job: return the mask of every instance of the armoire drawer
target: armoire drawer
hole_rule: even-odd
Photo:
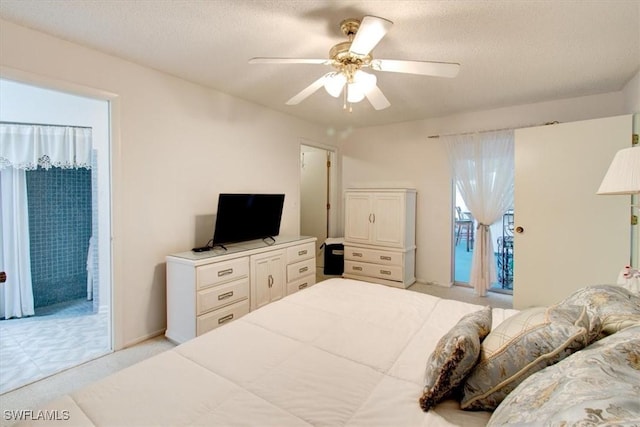
[[[231,260],[197,267],[196,273],[197,289],[202,289],[210,286],[244,277],[249,275],[249,257],[243,257]]]
[[[287,295],[289,295],[304,289],[310,287],[315,284],[315,273],[291,282],[287,283]]]
[[[248,298],[249,294],[249,278],[245,277],[238,280],[207,288],[197,292],[196,302],[197,306],[196,315],[200,315],[210,311],[237,301]]]
[[[293,264],[287,266],[287,282],[293,281],[308,275],[315,275],[315,257],[310,259]]]
[[[303,260],[310,259],[315,257],[315,242],[305,244],[291,247],[287,249],[287,264],[291,264],[296,263]]]
[[[357,247],[345,246],[344,251],[344,256],[345,260],[349,260],[361,262],[401,266],[403,263],[403,252],[394,252],[370,249]]]
[[[403,279],[402,267],[398,266],[385,265],[356,262],[347,260],[345,261],[344,272],[346,273],[371,277],[375,277],[388,280],[397,281],[402,281]]]
[[[244,300],[236,303],[197,317],[196,324],[196,335],[198,336],[225,324],[231,321],[239,318],[249,313],[249,299]]]

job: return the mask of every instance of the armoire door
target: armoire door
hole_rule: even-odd
[[[597,196],[596,192],[616,152],[631,145],[632,116],[628,115],[515,130],[515,182],[514,205],[515,216],[514,251],[514,308],[520,309],[532,306],[549,305],[559,301],[575,290],[588,285],[608,283],[615,283],[618,272],[630,260],[630,198],[626,196]]]
[[[373,194],[364,192],[347,192],[345,196],[345,240],[352,242],[363,243],[372,243],[373,203]]]
[[[380,245],[394,247],[404,247],[404,240],[405,200],[404,193],[382,193],[374,195],[373,204],[373,243]]]

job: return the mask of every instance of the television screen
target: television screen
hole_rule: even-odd
[[[279,232],[285,194],[230,194],[224,193],[219,195],[217,213],[213,241],[214,245],[278,236]]]

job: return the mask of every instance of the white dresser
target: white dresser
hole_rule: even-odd
[[[197,253],[190,251],[167,256],[167,338],[177,343],[184,342],[242,316],[253,310],[285,296],[315,284],[315,238],[305,237],[278,237],[275,243],[268,244],[261,240],[228,245],[226,250],[218,248],[212,251]]]
[[[369,281],[402,288],[406,288],[415,282],[415,235],[416,191],[412,189],[348,189],[345,193],[345,232],[344,255],[344,277]]]

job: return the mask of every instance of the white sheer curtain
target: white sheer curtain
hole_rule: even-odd
[[[20,317],[34,314],[28,222],[28,206],[25,170],[34,170],[40,167],[47,169],[52,167],[71,168],[91,168],[92,129],[64,126],[54,126],[4,123],[0,123],[0,232],[0,270],[7,272],[7,281],[0,285],[0,318]]]
[[[465,203],[478,223],[470,277],[470,284],[479,296],[485,296],[492,283],[496,281],[496,273],[495,258],[490,226],[500,218],[506,210],[513,206],[514,152],[514,134],[512,130],[448,136],[444,137],[456,185]]]
[[[0,285],[0,318],[24,317],[34,314],[34,306],[31,275],[27,196],[25,171],[12,168],[0,170],[0,200],[2,205],[0,211],[0,270],[7,272],[7,281]]]

